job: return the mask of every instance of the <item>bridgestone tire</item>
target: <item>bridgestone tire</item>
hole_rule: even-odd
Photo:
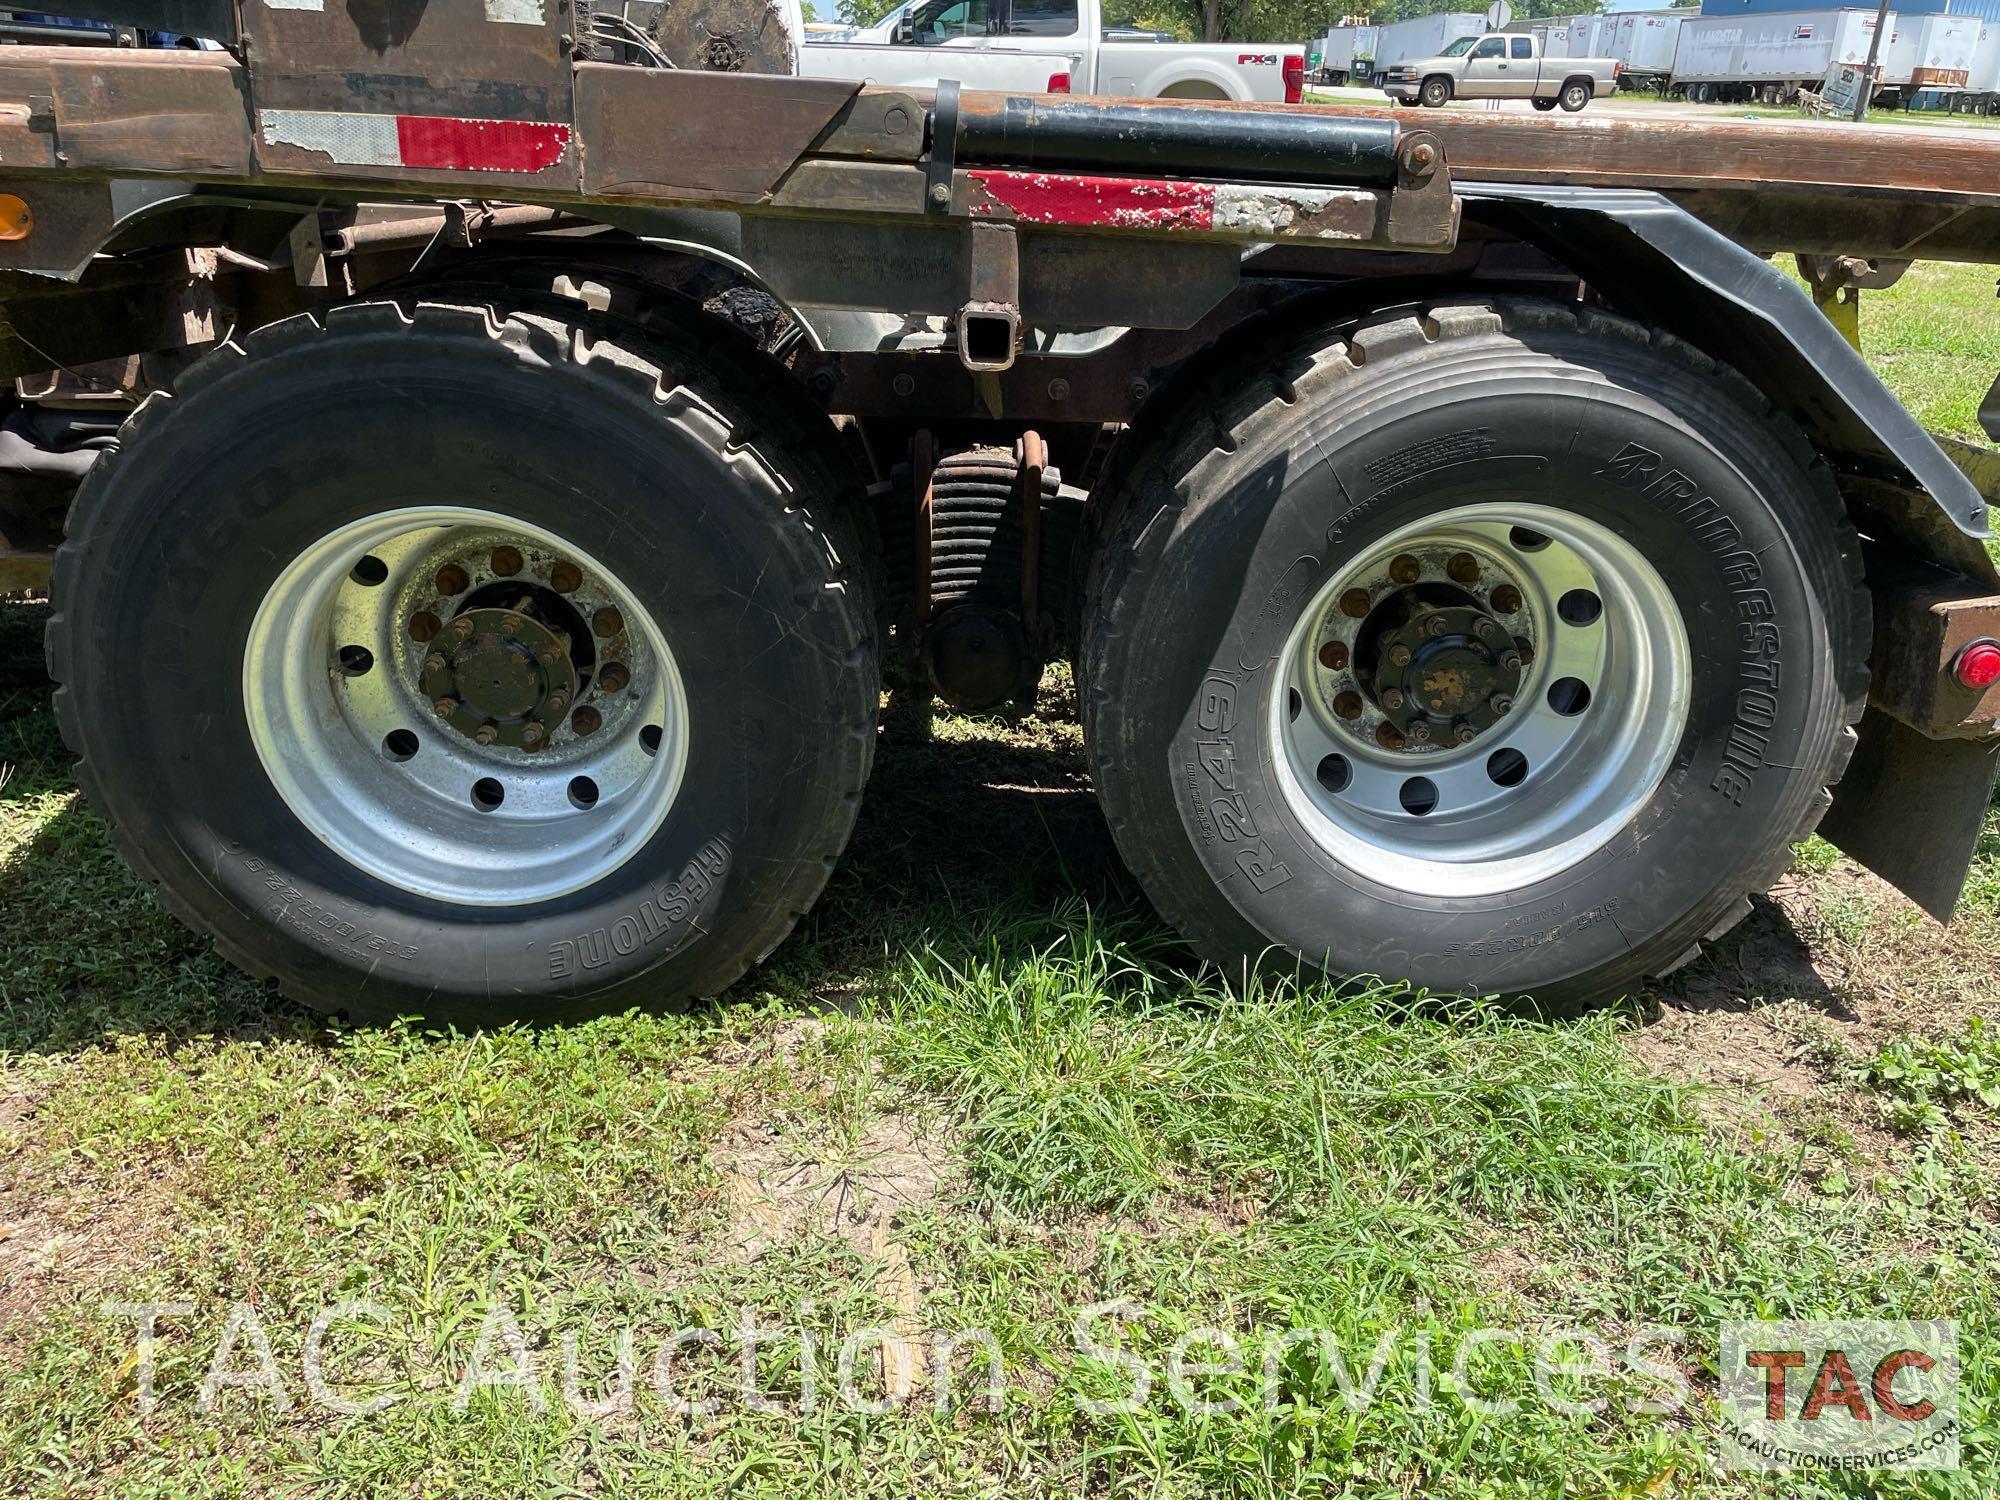
[[[853,482],[824,425],[726,334],[709,347],[664,346],[622,326],[479,306],[375,302],[284,321],[222,346],[136,412],[81,490],[56,563],[48,651],[59,719],[83,788],[134,870],[231,961],[308,1005],[361,1020],[415,1014],[462,1023],[571,1017],[719,992],[775,948],[819,893],[850,832],[870,763],[879,679],[871,607],[847,513]],[[245,722],[245,633],[276,575],[314,541],[357,519],[440,496],[483,505],[552,532],[615,568],[667,639],[685,688],[689,734],[679,794],[637,851],[583,889],[526,904],[471,905],[427,898],[373,877],[314,836],[272,787]]]
[[[1502,299],[1387,315],[1199,376],[1129,437],[1110,467],[1082,608],[1083,721],[1096,784],[1119,850],[1163,916],[1229,973],[1254,963],[1407,979],[1434,991],[1497,995],[1561,1005],[1615,996],[1675,968],[1736,922],[1789,864],[1791,845],[1815,827],[1851,750],[1865,692],[1870,615],[1857,544],[1826,468],[1793,425],[1737,374],[1671,337],[1601,311]],[[1628,537],[1670,588],[1686,627],[1690,689],[1683,734],[1655,789],[1608,844],[1526,888],[1451,898],[1371,882],[1330,857],[1287,801],[1274,758],[1278,654],[1309,599],[1380,538],[1464,498],[1505,499],[1516,488]]]

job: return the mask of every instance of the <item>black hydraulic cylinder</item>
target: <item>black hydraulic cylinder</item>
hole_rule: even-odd
[[[1350,185],[1393,183],[1400,126],[1392,120],[1359,119],[1285,110],[967,94],[958,101],[955,142],[935,142],[963,165],[986,165]]]

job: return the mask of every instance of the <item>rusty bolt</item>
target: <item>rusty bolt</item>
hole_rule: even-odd
[[[893,393],[900,398],[907,398],[913,395],[916,389],[916,382],[914,376],[905,372],[896,374],[892,379],[891,384]]]
[[[606,662],[600,671],[598,678],[598,686],[602,691],[615,693],[623,690],[630,682],[630,673],[625,664],[617,661]]]
[[[1511,712],[1515,702],[1509,695],[1499,694],[1494,696],[1489,700],[1489,704],[1496,716],[1504,716]]]
[[[1351,618],[1362,619],[1368,614],[1372,600],[1367,590],[1359,588],[1347,590],[1341,597],[1339,606],[1343,614]]]
[[[1503,584],[1493,590],[1490,596],[1491,607],[1497,612],[1503,614],[1510,614],[1518,613],[1522,607],[1523,599],[1518,589],[1511,585]]]
[[[607,606],[597,610],[592,617],[591,623],[594,634],[601,638],[607,638],[617,635],[623,628],[622,615],[614,608]]]
[[[1388,659],[1392,666],[1400,668],[1408,666],[1412,659],[1412,654],[1408,646],[1399,642],[1390,647],[1387,653]]]
[[[909,128],[910,118],[908,111],[900,107],[893,107],[885,111],[883,118],[884,133],[891,136],[903,133]]]
[[[489,565],[494,575],[502,577],[511,577],[519,573],[524,565],[523,555],[518,549],[511,546],[501,546],[493,549],[489,558]]]
[[[1358,718],[1362,714],[1363,705],[1360,695],[1352,691],[1345,691],[1336,696],[1332,704],[1335,714],[1344,719],[1351,720]]]
[[[474,634],[474,623],[468,614],[454,620],[450,632],[454,639],[461,641],[469,639]]]
[[[1070,394],[1070,386],[1068,380],[1061,378],[1057,378],[1050,381],[1047,392],[1049,400],[1053,403],[1060,403],[1066,401]]]
[[[1437,151],[1433,144],[1421,140],[1411,144],[1404,154],[1405,169],[1413,176],[1420,177],[1429,175],[1436,167]]]
[[[1534,646],[1525,637],[1515,636],[1514,641],[1515,648],[1519,655],[1523,666],[1531,664],[1535,658]]]
[[[1324,643],[1319,649],[1318,659],[1322,666],[1331,671],[1345,671],[1349,662],[1349,650],[1345,643],[1336,640]]]
[[[570,701],[570,696],[567,690],[558,689],[548,695],[545,705],[547,712],[558,716],[566,710]]]
[[[550,585],[559,593],[567,594],[573,592],[581,585],[583,577],[581,569],[576,565],[567,561],[555,563],[550,572]]]
[[[1389,566],[1389,576],[1392,582],[1402,585],[1413,584],[1419,580],[1422,570],[1421,563],[1414,555],[1401,554],[1393,558]]]
[[[1128,382],[1127,391],[1128,398],[1135,403],[1145,402],[1151,392],[1150,382],[1142,378],[1135,377]]]
[[[1393,687],[1384,690],[1379,697],[1384,708],[1393,711],[1401,708],[1405,701],[1405,696],[1402,690]]]
[[[532,751],[539,749],[546,741],[547,732],[544,726],[539,723],[531,721],[522,728],[522,746],[525,750]]]
[[[426,656],[423,665],[424,672],[434,672],[444,669],[447,664],[445,657],[441,653],[433,652]]]
[[[1404,736],[1394,725],[1385,721],[1377,726],[1375,736],[1377,743],[1387,750],[1398,750],[1404,748]]]
[[[436,699],[432,706],[437,716],[441,718],[449,718],[456,712],[459,706],[456,700],[448,697]]]
[[[1456,582],[1469,585],[1477,582],[1480,576],[1479,563],[1470,553],[1461,552],[1453,555],[1448,559],[1446,571],[1449,577]]]
[[[473,736],[476,742],[482,745],[491,745],[497,736],[496,726],[490,723],[485,723],[477,727]]]
[[[570,719],[571,728],[579,735],[587,735],[595,732],[602,724],[601,714],[594,708],[587,705],[577,709]]]
[[[502,616],[501,623],[502,628],[510,632],[517,632],[524,628],[526,621],[523,615],[516,611],[509,611]]]
[[[1449,629],[1449,621],[1443,613],[1433,613],[1424,620],[1424,631],[1427,636],[1434,638],[1442,636]]]
[[[1502,668],[1509,671],[1517,671],[1522,668],[1523,662],[1519,653],[1515,651],[1509,651],[1500,656],[1499,663]]]
[[[933,203],[942,206],[949,204],[951,199],[951,190],[949,185],[943,182],[939,182],[932,185],[929,191],[929,197]]]
[[[463,567],[456,563],[449,563],[440,568],[435,576],[434,582],[437,590],[441,595],[450,596],[462,593],[469,587],[470,581],[469,575]]]
[[[1475,623],[1475,632],[1482,641],[1490,642],[1502,633],[1498,624],[1489,618],[1481,617]]]
[[[1410,740],[1417,743],[1428,743],[1432,737],[1432,731],[1426,722],[1420,720],[1411,724],[1406,734]]]
[[[1453,727],[1453,739],[1455,743],[1462,746],[1470,743],[1477,737],[1477,731],[1471,724],[1463,720],[1458,720]]]
[[[426,643],[435,638],[443,627],[436,615],[428,611],[419,611],[409,621],[409,633],[414,640],[420,643]]]

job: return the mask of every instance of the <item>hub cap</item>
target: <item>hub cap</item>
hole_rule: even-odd
[[[253,745],[285,804],[323,842],[374,878],[429,898],[464,904],[517,906],[590,886],[626,861],[660,825],[677,792],[686,759],[687,713],[683,686],[664,637],[617,578],[594,559],[549,533],[490,512],[456,506],[393,511],[341,528],[306,550],[273,583],[252,622],[243,663],[245,709]]]
[[[1387,886],[1437,898],[1500,893],[1558,874],[1602,847],[1645,805],[1670,765],[1686,722],[1690,690],[1689,645],[1680,613],[1657,569],[1612,529],[1553,507],[1493,504],[1461,507],[1405,528],[1338,573],[1306,608],[1287,645],[1270,719],[1280,784],[1297,817],[1326,852],[1349,870]]]

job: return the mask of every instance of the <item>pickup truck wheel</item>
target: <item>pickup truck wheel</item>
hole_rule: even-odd
[[[1560,106],[1564,112],[1580,112],[1592,99],[1592,86],[1586,82],[1573,80],[1566,83],[1560,92],[1559,99]]]
[[[1425,107],[1440,108],[1449,103],[1453,96],[1453,85],[1450,79],[1442,76],[1433,76],[1425,80],[1420,89],[1421,102]]]
[[[1254,962],[1401,978],[1436,991],[1528,996],[1551,1006],[1616,995],[1675,967],[1742,916],[1818,820],[1849,752],[1865,693],[1868,615],[1857,544],[1823,462],[1745,380],[1670,337],[1600,311],[1505,299],[1400,313],[1314,338],[1179,394],[1107,475],[1107,537],[1088,575],[1082,657],[1085,729],[1098,789],[1120,851],[1161,912],[1228,971]]]
[[[698,353],[654,345],[625,327],[488,307],[380,302],[284,321],[219,348],[137,412],[81,490],[56,568],[49,649],[60,720],[83,786],[134,868],[231,959],[312,1006],[366,1020],[411,1013],[466,1023],[578,1015],[718,991],[776,946],[818,893],[851,828],[873,747],[877,654],[839,456],[825,431],[726,336]]]

